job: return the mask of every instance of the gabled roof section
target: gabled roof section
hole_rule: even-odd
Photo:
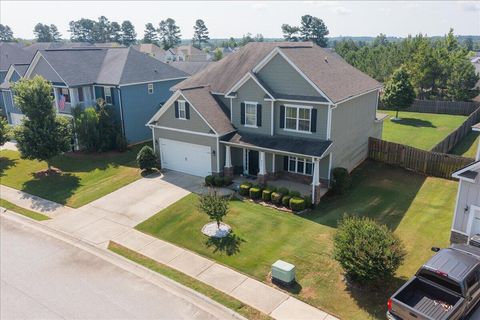
[[[30,63],[31,59],[32,59],[34,54],[29,52],[25,50],[19,45],[15,43],[0,42],[0,71],[7,71],[12,64],[25,64]]]
[[[452,177],[474,183],[476,179],[480,172],[480,160],[478,160],[458,170],[452,174]]]
[[[225,96],[229,96],[235,92],[245,84],[248,80],[252,79],[266,94],[270,99],[274,99],[274,97],[272,93],[271,94],[271,89],[264,83],[254,74],[251,72],[247,72],[244,77],[243,77],[231,88],[226,92]]]
[[[473,132],[474,131],[480,131],[480,123],[478,123],[474,125],[472,127]]]
[[[328,100],[336,104],[355,96],[382,88],[381,84],[352,66],[335,54],[310,42],[299,43],[291,42],[266,42],[262,43],[250,43],[234,53],[228,56],[197,74],[175,86],[174,89],[179,89],[200,86],[210,86],[212,92],[225,94],[249,72],[254,72],[260,70],[262,65],[266,64],[271,57],[280,54],[315,88]]]

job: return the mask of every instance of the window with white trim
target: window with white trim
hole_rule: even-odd
[[[290,130],[305,132],[310,132],[311,118],[311,108],[307,107],[295,106],[285,106],[285,129]]]
[[[108,104],[112,104],[112,94],[111,87],[104,87],[104,92],[105,102]]]
[[[186,120],[186,102],[181,100],[179,100],[178,103],[178,118]]]
[[[302,158],[294,157],[289,156],[288,160],[288,171],[294,173],[295,173],[312,176],[313,172],[313,164],[311,160]]]
[[[148,86],[148,94],[153,94],[154,92],[154,88],[153,83],[149,83]]]
[[[249,102],[245,102],[245,126],[249,126],[256,127],[257,125],[257,103]]]

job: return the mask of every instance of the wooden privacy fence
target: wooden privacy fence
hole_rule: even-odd
[[[392,165],[398,166],[410,170],[427,175],[448,179],[452,179],[452,173],[474,161],[474,159],[437,152],[427,151],[404,145],[373,138],[369,138],[369,145],[368,154],[369,158]]]
[[[450,134],[443,140],[434,147],[431,151],[435,152],[446,153],[450,152],[471,130],[472,126],[480,122],[480,108],[477,108],[463,123],[463,124]]]
[[[455,115],[463,115],[467,116],[474,112],[478,108],[480,107],[480,103],[476,102],[451,101],[429,100],[420,100],[416,99],[410,108],[404,109],[404,111],[416,112],[425,113],[446,114]],[[379,101],[379,109],[390,109],[394,110],[394,108],[387,108]]]

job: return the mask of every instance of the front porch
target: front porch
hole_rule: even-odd
[[[252,143],[254,139],[248,139],[237,134],[227,141],[221,141],[224,146],[224,175],[234,178],[234,187],[245,181],[249,181],[255,184],[266,184],[277,187],[284,187],[292,191],[297,191],[304,196],[311,195],[313,203],[319,203],[321,198],[328,190],[330,179],[331,154],[327,152],[331,142],[324,143],[315,141],[296,141],[300,139],[288,137],[260,137],[261,141],[256,137],[258,143]],[[314,147],[305,143],[315,143]],[[264,145],[265,139],[270,146]],[[275,149],[271,143],[275,143]]]

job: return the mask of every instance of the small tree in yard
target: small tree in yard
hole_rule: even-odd
[[[0,146],[5,144],[9,139],[10,128],[5,118],[1,117],[0,118]]]
[[[157,167],[157,159],[155,154],[153,150],[150,146],[145,146],[138,152],[136,160],[138,165],[141,170],[144,170],[151,171],[152,169]]]
[[[405,252],[404,247],[400,239],[395,236],[385,225],[380,225],[368,218],[349,217],[345,217],[341,222],[334,238],[334,257],[340,264],[348,276],[353,280],[363,283],[375,283],[380,280],[391,277],[404,260]]]
[[[415,97],[415,93],[414,88],[410,80],[409,75],[407,71],[404,67],[401,67],[395,71],[391,77],[386,83],[384,93],[382,99],[383,102],[386,107],[393,107],[396,111],[396,115],[395,119],[399,119],[398,116],[399,110],[410,107],[414,101]]]
[[[47,162],[48,172],[51,172],[51,159],[60,154],[71,149],[72,130],[69,120],[59,116],[58,118],[53,106],[53,98],[51,94],[53,90],[51,84],[40,76],[36,76],[32,79],[23,79],[13,85],[13,90],[15,94],[15,102],[25,116],[22,124],[15,132],[15,136],[22,158],[29,159],[34,159]]]
[[[201,196],[199,202],[199,210],[204,213],[208,215],[211,220],[215,220],[218,228],[220,228],[220,224],[223,220],[223,218],[228,214],[229,208],[228,200],[218,195],[214,192],[212,192]]]

